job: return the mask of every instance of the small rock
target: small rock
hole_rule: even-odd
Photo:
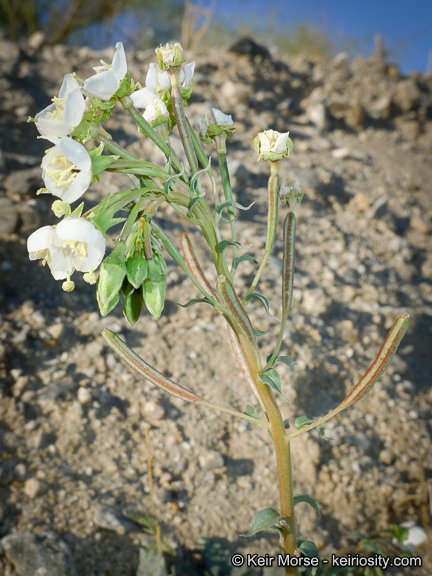
[[[421,126],[418,120],[414,119],[407,119],[402,117],[395,120],[395,124],[397,128],[400,132],[402,134],[403,138],[409,141],[414,141],[420,136],[421,132]]]
[[[422,234],[428,235],[432,233],[432,228],[430,224],[428,223],[422,218],[418,216],[413,216],[410,220],[410,225],[411,229]]]
[[[315,288],[311,289],[307,289],[303,291],[302,306],[303,310],[308,314],[319,315],[325,312],[327,307],[326,296],[325,292],[319,288]]]
[[[23,480],[25,477],[27,473],[27,469],[24,463],[20,463],[16,465],[14,469],[15,476],[21,480]]]
[[[121,514],[116,512],[110,508],[106,507],[99,507],[95,512],[94,518],[94,522],[98,527],[114,532],[118,534],[123,535],[135,525],[129,520]]]
[[[31,499],[34,499],[44,494],[48,491],[49,487],[46,483],[36,478],[30,478],[25,482],[24,489],[25,494]]]
[[[45,41],[45,34],[41,31],[37,31],[30,35],[28,39],[28,45],[35,50],[38,50],[42,46]]]
[[[236,54],[252,56],[252,57],[259,56],[264,57],[262,58],[270,59],[270,53],[268,49],[264,46],[260,45],[250,38],[244,37],[246,38],[241,38],[230,46],[229,51]]]
[[[218,452],[210,450],[204,454],[199,456],[199,461],[200,467],[204,470],[214,470],[218,469],[223,468],[224,464],[224,460],[222,455]]]
[[[3,184],[7,194],[20,197],[27,194],[34,192],[40,188],[43,184],[41,178],[41,170],[38,166],[33,168],[30,168],[12,172],[5,178]]]
[[[343,159],[349,157],[352,151],[351,147],[343,147],[341,148],[337,148],[331,151],[332,158],[333,157],[337,159]]]
[[[51,532],[40,532],[36,535],[29,532],[19,533],[11,534],[3,538],[1,541],[4,553],[9,561],[14,565],[15,571],[18,576],[77,576],[76,568],[73,562],[69,548],[57,535]]]
[[[409,78],[400,82],[399,82],[395,93],[393,97],[393,102],[404,112],[408,112],[413,110],[417,107],[422,95],[421,91],[418,85],[416,80],[413,78]]]
[[[383,217],[388,211],[388,204],[389,198],[386,194],[377,199],[371,207],[367,214],[368,217],[372,219],[379,219]]]
[[[91,392],[86,388],[81,386],[78,390],[77,394],[77,398],[80,403],[80,404],[84,405],[88,404],[91,400]]]
[[[64,330],[64,325],[61,323],[57,323],[45,329],[47,330],[47,331],[54,340],[56,340],[60,339],[63,334]]]
[[[143,417],[151,423],[157,423],[162,420],[165,414],[165,411],[163,407],[159,402],[155,400],[151,400],[144,403],[143,410]]]
[[[5,62],[9,62],[16,61],[19,57],[19,50],[18,45],[14,42],[4,39],[0,39],[0,60]]]
[[[7,198],[0,198],[0,234],[10,234],[14,233],[17,229],[19,221],[19,214],[18,205],[11,200]]]

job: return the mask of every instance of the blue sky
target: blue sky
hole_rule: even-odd
[[[385,46],[389,51],[389,59],[398,63],[404,73],[416,69],[425,74],[427,66],[429,51],[432,51],[432,0],[364,0],[360,1],[346,0],[216,0],[216,16],[227,22],[231,20],[240,21],[264,22],[274,18],[280,26],[294,24],[306,21],[328,33],[334,40],[336,45],[342,47],[349,37],[353,37],[362,53],[369,56],[373,51],[375,33],[381,33]]]

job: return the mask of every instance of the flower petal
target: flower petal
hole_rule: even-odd
[[[85,171],[91,170],[91,159],[84,145],[68,137],[64,137],[60,139],[59,147],[64,155],[70,162],[76,166],[78,170]]]
[[[126,57],[124,49],[122,42],[116,42],[116,51],[113,58],[112,65],[112,69],[118,80],[121,81],[125,76],[127,72],[127,64]]]
[[[148,72],[146,78],[146,88],[150,91],[156,94],[158,93],[159,86],[162,90],[170,89],[171,85],[168,72],[162,72],[159,68],[155,63],[150,63]]]
[[[46,250],[49,246],[51,242],[52,236],[54,233],[54,228],[47,225],[37,230],[30,235],[27,241],[27,247],[29,254],[30,260],[35,260],[40,258],[40,256],[35,256],[35,253],[39,251]]]
[[[190,86],[193,78],[195,66],[195,62],[191,62],[191,63],[186,64],[184,68],[184,78],[181,82],[182,87],[188,89]]]
[[[274,145],[271,150],[273,152],[279,154],[281,154],[287,151],[287,142],[289,134],[289,132],[285,133],[281,133],[278,137]]]
[[[103,100],[110,100],[111,96],[116,92],[120,84],[120,81],[117,75],[111,70],[106,70],[106,71],[96,74],[85,80],[84,85],[84,90],[89,93]]]
[[[62,199],[65,203],[70,204],[74,203],[77,200],[86,192],[90,185],[92,177],[92,171],[81,171],[74,179],[68,190],[63,194]]]
[[[59,92],[58,97],[62,99],[67,97],[68,95],[69,94],[75,90],[80,88],[78,83],[73,74],[66,74],[64,77],[62,85]]]
[[[220,110],[213,108],[212,107],[212,111],[215,118],[216,124],[219,126],[229,126],[233,124],[233,121],[232,116],[224,114]]]
[[[79,125],[82,119],[83,115],[85,111],[85,103],[84,98],[79,88],[73,91],[67,96],[67,100],[65,104],[62,118],[63,122],[70,124],[74,128]],[[66,135],[71,134],[68,132]]]
[[[159,98],[157,94],[151,91],[146,87],[132,93],[130,96],[135,106],[139,108],[145,108],[154,100]]]

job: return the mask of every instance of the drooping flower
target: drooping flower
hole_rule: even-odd
[[[52,99],[52,104],[40,112],[35,116],[36,126],[41,136],[56,144],[58,143],[61,137],[69,135],[81,122],[85,109],[85,102],[78,83],[72,74],[66,74],[58,95]]]
[[[45,226],[32,233],[28,239],[27,246],[30,260],[42,259],[44,265],[48,264],[55,280],[68,279],[64,284],[64,289],[68,291],[73,289],[73,282],[70,281],[70,277],[75,270],[87,273],[94,271],[101,263],[105,253],[105,239],[102,233],[89,221],[81,217],[70,216],[61,221],[56,227],[50,226]]]
[[[92,178],[92,168],[91,159],[86,149],[83,145],[68,137],[63,137],[59,140],[59,144],[48,150],[42,162],[41,166],[43,171],[42,175],[46,188],[43,192],[51,193],[59,198],[68,204],[72,203],[82,196],[89,186]]]
[[[254,138],[254,147],[259,155],[258,160],[263,159],[274,161],[279,160],[283,157],[288,155],[292,150],[293,146],[292,142],[289,138],[289,132],[282,133],[272,130],[267,130],[260,133]]]
[[[166,106],[162,100],[158,99],[155,99],[147,105],[145,110],[143,116],[147,122],[149,122],[153,127],[156,123],[160,124],[168,121],[170,116]]]
[[[84,90],[88,93],[97,97],[103,100],[109,100],[115,94],[127,72],[127,63],[123,43],[119,42],[116,45],[116,51],[113,58],[112,64],[110,65],[101,60],[102,66],[98,66],[93,68],[97,73],[84,81]]]
[[[169,75],[167,71],[161,71],[158,65],[154,63],[150,63],[146,78],[145,87],[132,93],[130,96],[134,103],[138,108],[146,108],[147,105],[154,100],[161,97],[166,91],[171,89],[171,83]],[[195,66],[195,62],[192,62],[185,65],[184,70],[180,70],[180,87],[187,90],[191,87]]]

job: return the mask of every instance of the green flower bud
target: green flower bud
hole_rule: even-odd
[[[122,285],[127,273],[125,260],[126,244],[120,241],[116,245],[114,249],[101,265],[96,294],[97,300],[101,315],[105,316],[115,308],[119,300],[119,295]]]
[[[141,290],[135,290],[133,286],[125,279],[123,283],[121,291],[123,296],[123,312],[126,319],[130,326],[132,326],[136,323],[140,316],[144,302],[143,295]]]
[[[140,287],[148,275],[148,262],[145,257],[143,253],[135,253],[132,257],[127,260],[127,278],[131,285],[136,289]]]
[[[275,161],[280,160],[284,157],[288,157],[293,148],[293,142],[288,138],[289,133],[282,133],[272,130],[267,130],[260,133],[254,138],[254,148],[259,155],[258,160],[263,159],[271,161]]]
[[[143,283],[142,289],[145,305],[152,316],[157,320],[159,319],[164,307],[165,298],[166,278],[162,278],[164,279],[159,281],[153,281],[148,279]]]

